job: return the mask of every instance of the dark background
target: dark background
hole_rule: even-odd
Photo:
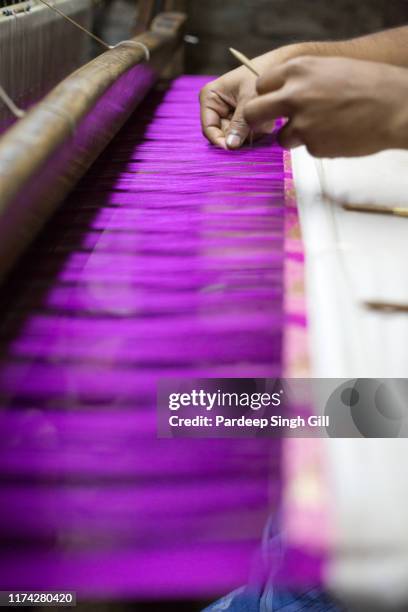
[[[236,66],[236,62],[228,51],[228,47],[234,47],[251,57],[292,42],[314,40],[344,39],[408,23],[408,0],[187,0],[188,23],[187,32],[198,38],[198,44],[186,44],[186,72],[214,75],[219,75]],[[131,30],[137,15],[137,0],[103,0],[97,4],[96,31],[109,42],[113,44],[132,36]]]
[[[236,62],[227,49],[231,46],[238,49],[251,58],[273,48],[296,41],[351,38],[358,35],[408,23],[408,0],[189,0],[188,5],[189,20],[188,32],[199,37],[199,45],[187,45],[186,62],[188,71],[206,74],[220,74],[236,66]]]

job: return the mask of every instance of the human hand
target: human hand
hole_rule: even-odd
[[[206,85],[200,92],[201,121],[203,134],[211,143],[226,149],[237,149],[245,142],[251,130],[243,115],[245,104],[257,96],[256,85],[256,77],[244,65],[229,72]],[[309,53],[319,53],[324,51],[313,44],[307,43],[300,43],[282,47],[252,59],[251,63],[260,74],[269,66],[273,66],[298,55]],[[272,131],[273,121],[263,125],[259,125],[255,137]]]
[[[407,69],[379,63],[342,58],[302,56],[277,65],[270,65],[257,81],[256,86],[259,96],[247,102],[244,109],[244,118],[252,128],[280,117],[288,117],[288,123],[280,130],[278,138],[283,147],[291,148],[304,143],[312,155],[319,157],[355,156],[370,154],[388,148],[408,148],[408,73]]]
[[[238,67],[206,85],[200,92],[201,120],[203,133],[210,142],[223,148],[236,149],[242,145],[248,136],[250,129],[243,116],[243,109],[246,103],[257,95],[255,86],[256,78],[246,67]]]

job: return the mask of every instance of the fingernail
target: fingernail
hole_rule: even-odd
[[[228,148],[233,149],[240,147],[242,141],[240,136],[236,134],[230,134],[227,136],[226,143],[228,147]]]

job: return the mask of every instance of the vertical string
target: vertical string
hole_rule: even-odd
[[[46,7],[62,18],[50,19],[42,11],[18,10],[10,9],[1,24],[0,49],[0,73],[2,80],[2,86],[0,94],[0,131],[6,126],[9,119],[7,110],[18,119],[25,115],[20,105],[31,104],[36,102],[67,74],[79,66],[79,41],[76,36],[72,44],[61,44],[57,53],[49,53],[57,40],[66,41],[67,35],[63,24],[68,20],[77,30],[86,34],[106,49],[111,49],[118,45],[110,45],[46,0],[38,0]],[[119,45],[133,45],[143,49],[146,61],[149,61],[149,49],[142,43],[132,40],[120,41]],[[18,40],[20,44],[12,44]],[[34,56],[36,61],[32,62]]]
[[[142,48],[145,54],[146,61],[149,61],[150,57],[150,53],[148,47],[143,43],[137,41],[129,40],[122,41],[115,45],[110,45],[103,40],[92,32],[64,13],[59,9],[55,6],[50,4],[47,0],[38,0],[42,3],[55,12],[63,18],[92,38],[106,49],[110,50],[122,44],[132,44],[138,46]]]
[[[322,158],[315,158],[315,165],[317,172],[320,187],[322,198],[323,200],[327,198],[328,191],[327,190],[326,176],[325,173],[324,166]]]
[[[38,0],[42,3],[55,12],[63,18],[68,21],[73,25],[81,30],[96,41],[106,49],[112,49],[113,47],[104,41],[99,37],[93,33],[73,19],[64,13],[58,8],[56,6],[52,5],[45,0]]]

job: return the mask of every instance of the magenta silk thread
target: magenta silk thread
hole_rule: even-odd
[[[25,546],[0,553],[0,588],[36,588],[59,589],[75,587],[81,595],[116,597],[202,597],[225,592],[247,580],[266,516],[278,507],[280,488],[280,449],[278,440],[156,440],[155,385],[161,376],[212,377],[274,377],[282,374],[284,194],[283,153],[270,139],[233,153],[209,146],[200,133],[197,93],[207,78],[185,76],[174,81],[166,92],[151,94],[69,197],[16,270],[3,292],[7,300],[1,321],[2,365],[0,372],[1,432],[0,466],[2,475],[0,535],[15,543],[24,538]]]

